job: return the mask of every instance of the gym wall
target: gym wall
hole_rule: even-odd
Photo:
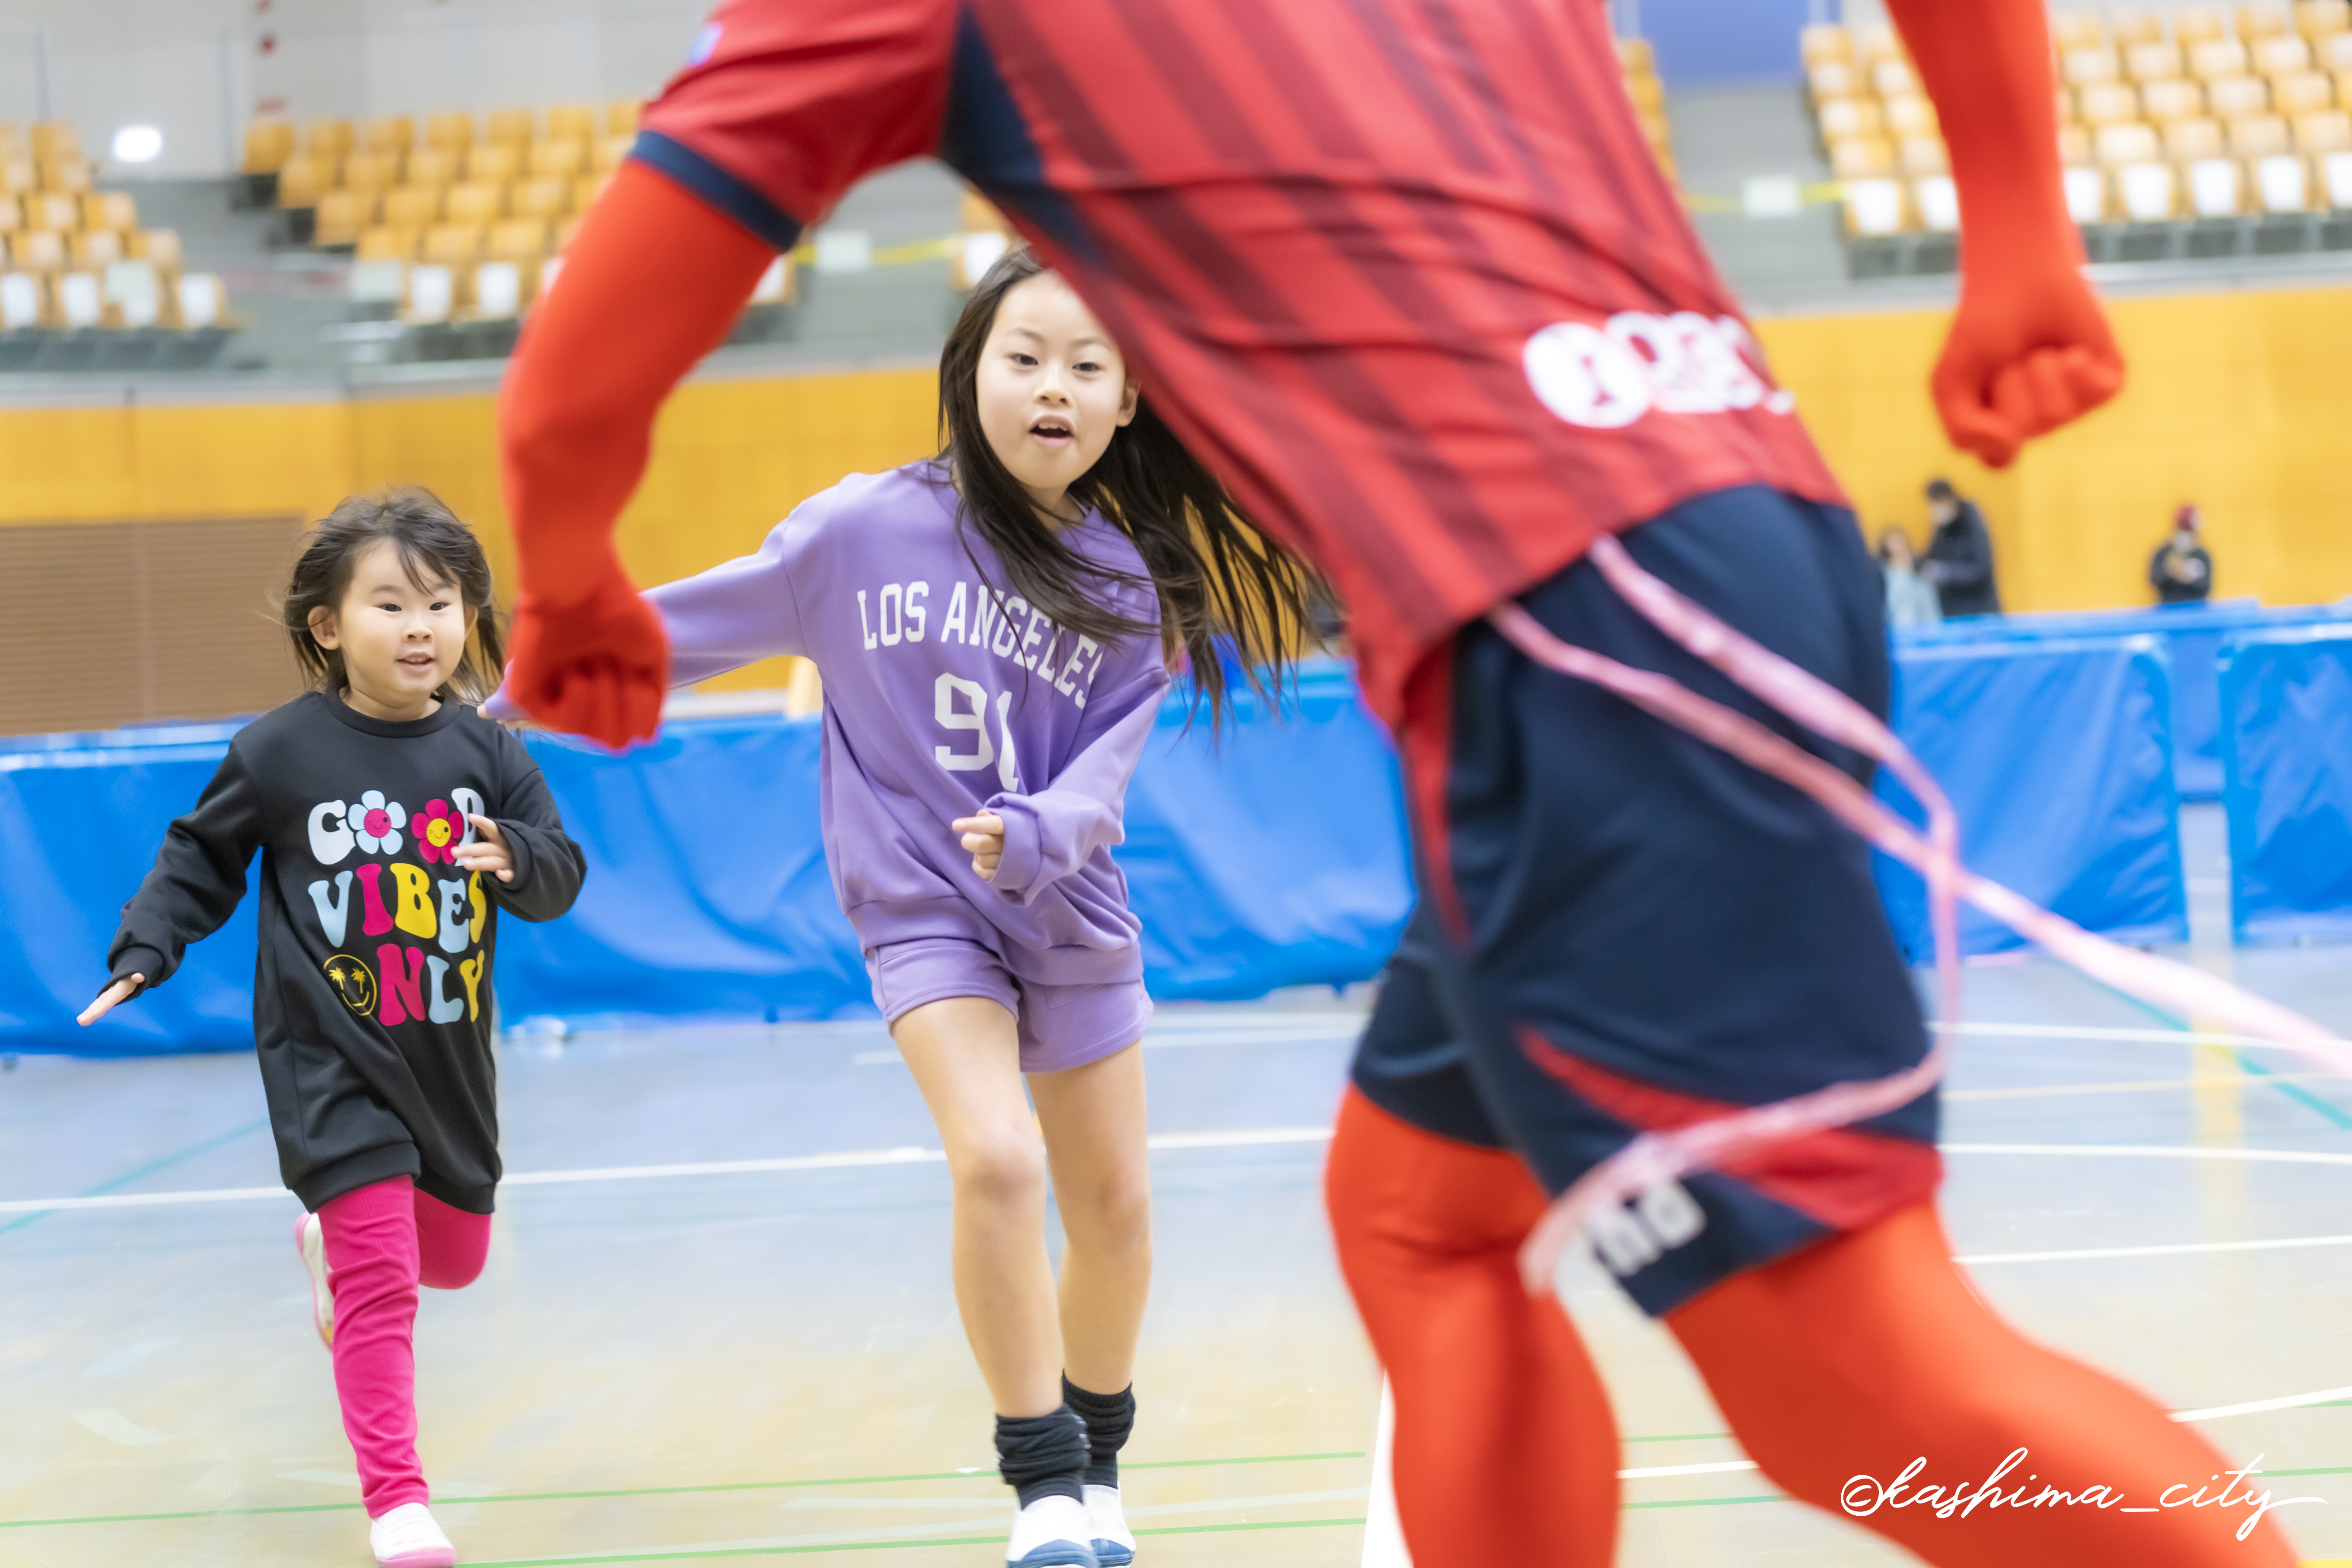
[[[1923,481],[1943,472],[1981,503],[1995,535],[2007,604],[2017,610],[2119,607],[2146,604],[2145,564],[2182,500],[2204,507],[2221,595],[2255,595],[2272,603],[2322,601],[2352,593],[2352,467],[2343,458],[2352,404],[2340,346],[2352,340],[2352,289],[2238,293],[2116,302],[2113,313],[2134,377],[2124,397],[1996,474],[1953,452],[1943,440],[1925,385],[1946,324],[1941,311],[1761,321],[1757,331],[1871,530],[1898,521],[1924,538]],[[512,559],[498,484],[491,393],[278,403],[0,409],[0,525],[319,517],[349,491],[391,483],[425,483],[480,528],[504,585],[512,588]],[[663,412],[650,474],[620,525],[623,557],[641,582],[667,581],[752,549],[791,506],[849,472],[882,468],[933,450],[933,372],[927,366],[760,380],[704,379],[687,385]],[[751,668],[716,685],[739,688],[782,684],[779,668]],[[108,560],[115,535],[91,532],[87,552]]]

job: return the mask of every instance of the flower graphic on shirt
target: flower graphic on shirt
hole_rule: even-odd
[[[370,789],[362,795],[358,804],[350,809],[346,820],[361,848],[369,853],[397,854],[405,840],[399,830],[408,823],[408,813],[398,802],[388,802],[381,791]]]
[[[455,811],[446,801],[437,798],[431,801],[412,825],[418,840],[420,853],[426,863],[454,864],[454,851],[463,839],[467,824],[463,816]]]

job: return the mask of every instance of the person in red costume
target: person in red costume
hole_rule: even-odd
[[[668,674],[658,621],[635,595],[611,540],[667,392],[726,332],[763,268],[867,172],[929,153],[992,197],[1110,331],[1169,423],[1260,521],[1326,571],[1348,607],[1368,700],[1399,736],[1424,899],[1370,1026],[1331,1150],[1327,1192],[1341,1263],[1396,1392],[1399,1514],[1418,1564],[1603,1564],[1614,1551],[1618,1444],[1605,1396],[1570,1319],[1520,1287],[1514,1258],[1547,1201],[1640,1132],[1917,1063],[1927,1033],[1858,841],[1808,799],[1595,689],[1540,671],[1482,619],[1514,602],[1556,636],[1672,677],[1835,758],[1665,639],[1582,562],[1601,535],[1721,619],[1857,698],[1884,708],[1887,678],[1878,582],[1843,500],[1643,142],[1598,5],[1503,0],[731,0],[716,10],[526,330],[500,405],[502,467],[522,577],[508,690],[538,720],[618,746],[653,734]],[[1885,1117],[1795,1140],[1644,1194],[1600,1249],[1624,1286],[1688,1351],[1749,1455],[1789,1493],[1835,1512],[1856,1475],[1971,1486],[2026,1448],[2000,1489],[2112,1490],[2121,1504],[1874,1509],[1860,1522],[1940,1565],[2290,1563],[2275,1522],[2151,1505],[2231,1466],[2143,1394],[2019,1336],[1968,1289],[1936,1215],[1935,1093]],[[2062,199],[2048,33],[2040,0],[1893,5],[1948,139],[1967,237],[1961,301],[1930,388],[1950,439],[1995,466],[2117,393],[2124,372]]]

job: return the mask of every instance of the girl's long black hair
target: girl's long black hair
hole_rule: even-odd
[[[345,499],[307,535],[281,605],[281,617],[299,668],[315,688],[333,694],[346,684],[342,654],[320,645],[309,627],[314,609],[340,610],[359,558],[378,542],[391,542],[411,583],[424,592],[445,584],[457,589],[465,606],[478,613],[474,630],[453,677],[434,695],[479,704],[499,688],[505,659],[489,564],[478,538],[438,498],[421,487],[407,487]]]
[[[1276,697],[1312,626],[1310,605],[1317,578],[1298,559],[1263,532],[1142,397],[1130,423],[1116,431],[1102,457],[1068,489],[1068,500],[1098,512],[1130,537],[1145,564],[1149,581],[1090,563],[1066,545],[988,443],[980,422],[976,383],[981,356],[1005,293],[1047,269],[1026,247],[1016,247],[989,269],[966,302],[942,350],[940,380],[940,460],[960,489],[959,524],[970,523],[1003,563],[1011,588],[1058,626],[1107,641],[1153,632],[1154,626],[1108,609],[1096,598],[1108,584],[1136,584],[1157,592],[1163,655],[1188,664],[1195,701],[1208,703],[1213,723],[1223,715],[1229,697],[1226,660],[1232,658],[1261,698]]]

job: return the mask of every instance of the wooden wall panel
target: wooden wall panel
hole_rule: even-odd
[[[87,730],[172,720],[210,720],[268,710],[295,694],[301,685],[269,596],[284,584],[304,519],[285,518],[63,523],[0,527],[0,734]]]

